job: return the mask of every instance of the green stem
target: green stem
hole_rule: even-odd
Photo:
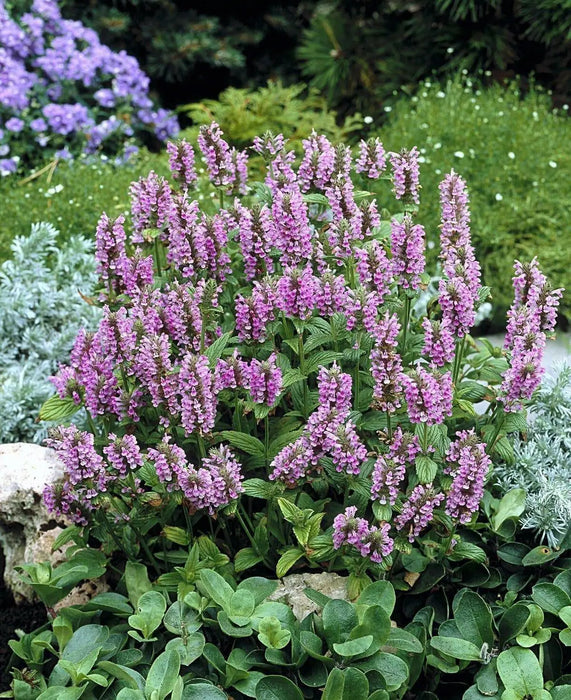
[[[501,419],[497,419],[497,405],[492,415],[491,422],[493,422],[495,417],[497,420],[496,426],[492,438],[488,443],[486,449],[486,453],[490,454],[493,449],[502,429],[505,419],[505,415],[502,413]]]
[[[224,192],[221,187],[219,190],[219,208],[222,209],[223,209],[224,205]]]
[[[390,413],[387,409],[386,413],[387,421],[387,432],[389,440],[392,440],[392,433],[391,418]]]
[[[360,356],[356,363],[354,377],[354,399],[353,406],[354,410],[358,411],[360,388]],[[360,349],[361,336],[361,332],[359,332],[357,338],[357,344]]]
[[[301,373],[305,375],[305,358],[303,336],[303,332],[298,334],[298,349],[300,368]],[[303,412],[306,419],[309,413],[308,408],[308,390],[307,381],[304,381],[303,386],[303,400],[304,408]]]
[[[160,566],[158,562],[150,549],[145,537],[132,523],[130,523],[132,528],[137,536],[139,542],[148,558],[158,576],[162,573]]]
[[[406,354],[406,343],[407,339],[411,308],[411,299],[407,296],[405,296],[404,308],[403,327],[402,354]]]
[[[422,439],[423,445],[423,452],[426,456],[428,448],[428,427],[427,423],[424,423],[423,426],[423,441]]]
[[[458,380],[462,366],[465,346],[465,335],[460,342],[456,346],[456,351],[454,359],[453,372],[452,380],[455,385]]]
[[[269,421],[269,417],[267,414],[264,419],[264,444],[265,460],[266,470],[269,466],[269,444],[270,440]]]
[[[199,450],[200,455],[202,459],[206,458],[207,455],[206,448],[203,436],[199,434],[197,434],[197,442]]]

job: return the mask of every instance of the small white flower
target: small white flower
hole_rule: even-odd
[[[435,245],[434,241],[430,240],[429,240],[427,244],[428,249],[432,250],[433,248],[434,250]]]
[[[433,147],[435,151],[436,150],[440,149],[442,146],[443,145],[439,142],[435,143]]]
[[[474,108],[477,112],[478,111],[480,110],[480,106],[479,104],[475,104]]]
[[[515,159],[515,153],[511,151],[509,152],[508,153],[508,158],[513,159],[511,160]]]
[[[562,109],[566,111],[569,110],[569,106],[568,104],[564,104],[562,107]]]
[[[442,170],[438,168],[439,169],[435,169],[435,174],[440,175],[442,172]]]
[[[499,111],[498,114],[499,117],[504,116],[504,112],[503,111]]]
[[[532,184],[532,186],[537,187],[538,185],[538,181],[533,181]]]
[[[456,151],[455,153],[454,151],[454,156],[458,158],[464,158],[464,153],[461,151]]]
[[[550,160],[549,162],[549,166],[553,168],[557,168],[557,162]]]
[[[449,55],[450,54],[454,53],[454,48],[450,47],[448,47],[446,51]]]
[[[436,93],[436,97],[439,98],[445,98],[446,96],[445,92],[441,91],[439,91]]]
[[[503,196],[499,193],[496,193],[495,197],[496,201],[501,201],[503,200]]]
[[[371,116],[365,116],[363,120],[365,124],[369,124],[373,123],[373,117]]]
[[[418,162],[420,163],[424,163],[426,162],[426,158],[422,155],[418,157]]]
[[[387,112],[387,113],[392,111],[392,107],[388,105],[384,107],[384,111]]]

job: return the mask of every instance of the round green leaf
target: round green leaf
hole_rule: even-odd
[[[228,696],[222,690],[211,684],[205,682],[203,683],[193,683],[185,686],[183,692],[183,700],[228,700]]]
[[[514,691],[522,697],[526,695],[533,695],[543,688],[543,675],[537,658],[531,650],[517,647],[513,647],[499,654],[497,661],[497,667],[498,673],[506,689]]]
[[[438,636],[431,639],[431,646],[441,652],[456,659],[477,661],[481,660],[481,648],[469,641],[462,638]]]
[[[303,700],[303,695],[300,689],[286,677],[275,675],[269,675],[261,679],[256,686],[256,700]]]
[[[334,643],[333,648],[336,653],[342,656],[349,657],[365,653],[370,647],[373,642],[373,635],[368,635],[340,643]]]

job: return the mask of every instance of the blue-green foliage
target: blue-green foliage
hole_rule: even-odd
[[[525,439],[516,439],[514,444],[515,464],[498,467],[496,473],[501,486],[507,490],[514,487],[524,488],[527,494],[526,507],[521,519],[522,527],[534,530],[553,547],[559,544],[571,526],[571,365],[563,364],[555,375],[546,377],[534,400],[531,410],[534,419]]]
[[[94,327],[100,312],[96,307],[85,303],[80,294],[89,294],[94,287],[96,276],[91,242],[80,236],[72,237],[62,251],[56,246],[57,230],[48,223],[33,224],[29,236],[17,237],[11,245],[12,257],[0,266],[0,443],[19,441],[40,441],[45,437],[46,427],[35,422],[40,405],[54,392],[48,378],[68,355],[80,327]]]

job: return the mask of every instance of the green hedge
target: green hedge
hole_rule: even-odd
[[[145,174],[151,169],[165,175],[168,170],[168,162],[164,155],[152,154],[143,150],[129,164],[120,166],[101,160],[90,162],[80,160],[68,163],[61,160],[53,170],[49,165],[26,178],[8,177],[0,180],[0,200],[2,204],[2,216],[0,220],[0,262],[7,259],[10,253],[10,243],[16,235],[28,235],[31,223],[39,221],[50,221],[60,232],[59,241],[67,240],[71,235],[80,234],[90,238],[94,235],[97,222],[104,210],[112,217],[129,209],[129,184]]]
[[[467,78],[451,80],[445,85],[423,83],[415,96],[400,100],[389,114],[388,124],[378,130],[372,123],[372,131],[380,135],[387,149],[417,146],[421,152],[421,183],[426,194],[421,200],[419,218],[427,227],[428,234],[435,240],[438,236],[440,215],[438,197],[434,195],[438,183],[452,167],[466,179],[471,196],[472,230],[486,283],[494,288],[494,322],[499,326],[503,324],[505,311],[512,299],[511,277],[513,258],[530,259],[537,254],[543,270],[557,287],[571,288],[571,229],[569,225],[569,178],[571,170],[571,124],[565,111],[557,113],[550,108],[550,95],[533,88],[523,97],[515,85],[480,89]],[[562,311],[569,318],[571,306],[568,294],[563,300]]]

